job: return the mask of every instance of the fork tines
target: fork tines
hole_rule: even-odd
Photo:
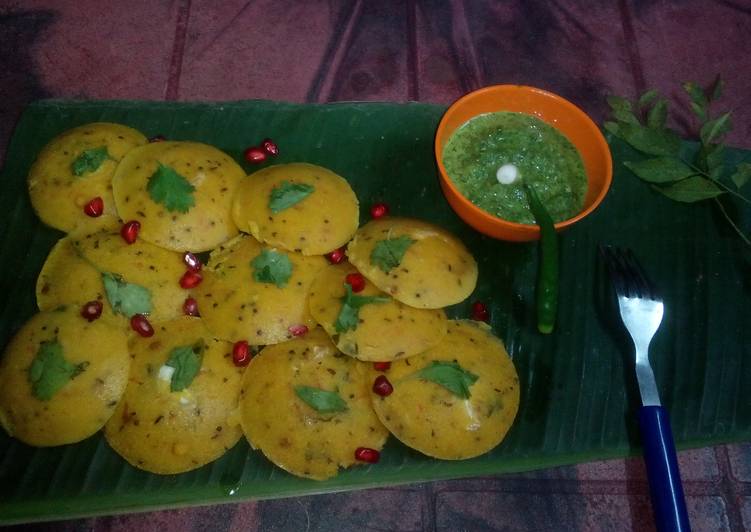
[[[601,243],[598,247],[600,255],[605,263],[615,288],[618,297],[640,297],[655,300],[659,299],[653,283],[649,279],[646,273],[639,263],[630,249],[611,246],[603,246]]]

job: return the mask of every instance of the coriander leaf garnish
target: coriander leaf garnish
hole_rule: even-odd
[[[367,304],[388,302],[390,298],[379,296],[361,296],[353,294],[351,285],[345,283],[346,294],[342,299],[342,306],[335,322],[335,330],[340,333],[350,330],[356,329],[359,323],[359,311],[361,307]]]
[[[106,146],[103,146],[86,150],[85,150],[71,163],[71,171],[75,176],[80,177],[87,173],[96,171],[109,156]]]
[[[201,340],[193,345],[176,347],[170,352],[170,356],[165,364],[175,369],[171,377],[170,390],[173,392],[180,391],[186,388],[191,384],[198,373],[201,367],[205,343]]]
[[[35,397],[43,401],[48,401],[67,383],[85,370],[89,363],[85,362],[73,365],[64,358],[62,345],[56,341],[42,341],[28,372],[28,379],[32,386],[32,392]]]
[[[668,113],[668,100],[661,97],[655,89],[648,91],[640,97],[636,106],[626,99],[618,97],[608,97],[615,121],[604,123],[606,131],[623,140],[640,153],[658,157],[649,158],[645,160],[623,162],[627,167],[641,179],[652,184],[652,188],[673,200],[686,203],[712,199],[729,224],[746,244],[751,246],[751,240],[734,221],[720,199],[729,195],[751,205],[751,199],[740,191],[751,180],[751,164],[742,162],[732,169],[725,162],[725,147],[721,139],[731,130],[731,113],[727,112],[713,117],[709,107],[722,94],[723,82],[718,75],[713,87],[707,90],[692,82],[683,83],[683,87],[689,98],[691,108],[698,121],[699,149],[692,152],[680,149],[680,138],[676,132],[665,126]]]
[[[152,309],[151,294],[149,290],[142,286],[124,281],[120,276],[109,273],[102,273],[102,278],[107,298],[114,312],[124,315],[129,318],[136,314],[149,314]]]
[[[269,207],[272,213],[276,214],[300,202],[314,192],[314,186],[308,184],[298,183],[293,183],[286,181],[282,181],[279,185],[273,188],[270,195],[269,203]]]
[[[297,385],[294,389],[297,396],[309,406],[318,412],[326,414],[346,411],[348,407],[346,402],[341,398],[337,392],[328,391],[318,388],[301,385]]]
[[[400,265],[406,250],[416,241],[405,235],[390,239],[386,239],[378,241],[371,252],[370,259],[371,264],[376,265],[387,274],[395,267]]]
[[[158,163],[158,168],[148,180],[147,189],[152,200],[165,206],[168,211],[185,213],[196,204],[193,195],[195,188],[185,177],[181,175],[172,168],[161,163]]]
[[[282,289],[287,283],[292,274],[293,266],[290,260],[286,254],[273,250],[263,250],[261,254],[256,257],[251,261],[251,265],[254,270],[253,276],[256,281],[273,284]]]
[[[442,386],[457,396],[463,399],[468,399],[470,396],[470,387],[478,380],[478,376],[470,372],[465,370],[456,362],[433,361],[430,365],[421,370],[416,374],[419,378],[433,382]]]

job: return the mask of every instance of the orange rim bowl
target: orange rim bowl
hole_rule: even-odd
[[[464,95],[450,106],[442,117],[436,132],[434,148],[442,190],[452,208],[465,222],[482,233],[494,238],[511,241],[529,241],[539,239],[540,232],[538,225],[522,224],[501,219],[479,208],[462,195],[447,173],[443,163],[443,148],[453,132],[473,117],[481,114],[500,111],[520,112],[534,116],[554,127],[571,141],[581,155],[588,181],[588,187],[583,209],[574,217],[555,224],[556,231],[560,231],[574,224],[594,211],[608,193],[612,180],[612,159],[609,147],[601,131],[585,112],[569,101],[553,93],[533,87],[517,85],[496,85],[483,88]]]

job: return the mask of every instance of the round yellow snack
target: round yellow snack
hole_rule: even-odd
[[[388,217],[371,221],[359,229],[347,248],[347,254],[351,263],[367,278],[380,289],[403,303],[418,308],[439,308],[458,303],[467,298],[475,288],[478,272],[475,260],[465,247],[457,238],[440,228],[425,222],[411,219]]]
[[[32,206],[44,223],[66,232],[71,230],[79,223],[93,220],[84,213],[83,208],[93,198],[100,197],[104,200],[104,214],[117,215],[112,194],[112,179],[118,162],[133,148],[146,144],[147,140],[140,132],[120,124],[106,123],[91,123],[68,130],[50,141],[39,154],[28,175],[28,186]],[[106,148],[106,156],[102,157],[102,148]],[[88,159],[90,166],[84,163]]]
[[[337,249],[347,243],[357,229],[359,221],[359,210],[358,201],[350,185],[344,178],[325,168],[307,163],[292,163],[267,167],[248,176],[240,183],[233,202],[232,213],[234,222],[241,230],[251,233],[254,237],[268,244],[299,252],[305,255],[321,255]]]
[[[152,338],[131,337],[130,347],[133,358],[128,386],[114,414],[105,427],[105,437],[113,449],[135,467],[158,474],[176,474],[197,468],[218,458],[238,441],[242,433],[236,413],[243,370],[232,365],[231,344],[214,339],[199,319],[186,316],[160,325]],[[188,357],[194,357],[195,351],[200,352],[200,368],[194,378],[184,382],[187,386],[175,391],[171,390],[179,380],[178,374],[189,366],[185,363],[177,363],[175,368],[166,365],[174,353],[182,348],[188,351]]]
[[[113,180],[114,198],[122,220],[136,220],[141,223],[140,238],[171,250],[199,252],[209,250],[237,234],[237,228],[231,218],[231,203],[236,187],[245,174],[241,167],[229,156],[216,148],[202,143],[169,141],[150,144],[131,151],[118,167]]]
[[[369,398],[369,387],[361,363],[340,354],[322,330],[315,329],[302,338],[265,348],[251,362],[243,379],[241,414],[243,431],[253,447],[260,449],[269,460],[294,475],[320,480],[336,476],[339,467],[346,468],[356,463],[355,452],[358,447],[380,450],[389,435],[374,413]],[[344,403],[340,405],[344,410],[326,412],[317,410],[302,399],[306,391],[310,392],[334,392]]]
[[[374,408],[381,422],[403,443],[429,456],[450,460],[466,459],[485,453],[500,443],[513,423],[519,404],[519,383],[517,373],[501,341],[492,334],[488,326],[479,322],[465,320],[453,321],[449,322],[448,333],[440,344],[420,355],[393,363],[388,371],[383,373],[393,386],[393,393],[385,397],[371,393]],[[422,376],[420,372],[431,366],[435,361],[444,364],[458,364],[461,369],[477,377],[476,381],[468,385],[470,398],[462,398],[443,386]],[[371,378],[375,379],[380,373],[371,370]],[[434,376],[446,376],[446,372],[436,372]]]
[[[445,312],[441,309],[431,310],[413,308],[389,297],[368,282],[363,290],[353,296],[386,297],[387,301],[364,304],[359,310],[359,319],[356,328],[342,331],[338,330],[336,324],[343,307],[346,292],[345,279],[348,274],[358,272],[351,264],[344,263],[323,269],[310,288],[309,306],[312,316],[324,329],[342,352],[363,361],[390,361],[419,354],[442,340],[446,333],[447,323]]]
[[[180,254],[154,245],[140,239],[128,245],[117,232],[103,231],[94,233],[70,235],[72,246],[82,259],[90,264],[96,273],[92,275],[91,271],[82,267],[73,271],[65,283],[73,285],[85,283],[86,287],[95,283],[95,277],[98,285],[97,297],[85,297],[86,301],[104,296],[104,301],[109,303],[102,281],[102,274],[107,273],[119,277],[126,282],[142,286],[151,293],[151,310],[149,317],[151,323],[172,319],[183,314],[182,305],[188,294],[187,290],[181,288],[179,282],[186,269]],[[61,291],[72,292],[68,287],[60,287]]]
[[[208,264],[203,271],[204,281],[193,291],[202,317],[208,327],[217,337],[232,341],[245,340],[255,345],[275,344],[292,338],[294,327],[303,325],[311,329],[315,324],[308,310],[307,299],[309,288],[318,273],[326,264],[326,260],[319,256],[307,257],[297,253],[278,250],[264,246],[252,237],[241,235],[213,251]],[[263,256],[269,254],[291,264],[291,274],[288,279],[280,279],[280,286],[265,277],[269,282],[260,281],[255,277],[261,273],[252,263]]]
[[[125,388],[128,378],[129,360],[126,333],[102,320],[89,322],[80,316],[76,307],[38,313],[25,323],[9,344],[0,363],[0,423],[10,435],[32,446],[53,446],[78,442],[97,432],[109,419]],[[57,375],[60,379],[60,388],[50,387]],[[65,365],[65,374],[55,371]]]

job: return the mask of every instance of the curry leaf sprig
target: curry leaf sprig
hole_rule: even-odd
[[[721,141],[731,129],[731,113],[727,111],[714,117],[710,110],[710,105],[721,96],[724,84],[719,75],[712,88],[707,92],[696,83],[687,82],[682,85],[690,100],[690,106],[699,124],[699,148],[695,156],[688,158],[681,151],[680,136],[666,125],[670,103],[654,89],[647,91],[634,103],[624,97],[612,96],[608,98],[614,120],[605,122],[605,129],[643,154],[652,157],[639,161],[625,161],[624,165],[641,179],[651,184],[653,189],[676,201],[690,203],[712,199],[731,226],[746,244],[751,246],[751,240],[731,218],[720,199],[724,195],[732,195],[751,205],[751,200],[740,191],[751,179],[751,163],[741,163],[731,170],[725,162],[725,144]]]

